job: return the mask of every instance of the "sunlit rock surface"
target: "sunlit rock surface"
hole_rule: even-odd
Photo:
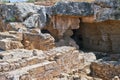
[[[119,80],[120,74],[119,67],[120,47],[119,49],[120,31],[119,11],[120,1],[118,0],[83,0],[74,0],[70,0],[64,1],[53,4],[51,5],[41,5],[38,3],[10,3],[0,4],[0,80],[58,80]]]

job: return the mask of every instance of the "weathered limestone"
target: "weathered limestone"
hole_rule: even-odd
[[[35,8],[35,5],[31,3],[15,3],[17,4],[11,3],[7,3],[9,4],[2,4],[0,5],[1,13],[1,17],[7,21],[10,22],[15,22],[16,20],[19,21],[23,21],[24,18],[28,16],[28,14],[32,13],[36,13],[37,11],[37,5]]]
[[[24,58],[28,57],[26,58],[33,56],[33,54],[31,50],[19,49],[13,49],[15,50],[11,50],[0,52],[0,55],[1,59],[6,61],[7,59],[9,62],[9,59],[14,59],[13,60],[15,59],[16,61],[17,57],[19,61],[19,58]],[[12,60],[10,60],[10,61],[11,61]]]
[[[91,65],[92,71],[92,75],[95,76],[102,78],[104,80],[112,80],[113,77],[114,79],[113,80],[115,79],[115,76],[118,76],[118,78],[120,77],[119,73],[120,75],[120,62],[118,61],[105,61],[103,62],[93,62]],[[120,79],[116,79],[118,80]]]
[[[56,3],[53,9],[55,10],[55,14],[62,15],[67,15],[80,16],[88,16],[93,15],[93,13],[92,4],[85,2],[59,2],[57,3]]]
[[[22,34],[18,32],[18,34],[16,31],[15,36],[13,33],[15,32],[11,32],[7,33],[9,32],[3,32],[5,33],[0,33],[1,37],[0,35],[0,42],[1,46],[0,44],[0,49],[4,50],[8,50],[13,49],[23,48],[23,44],[21,43],[22,39]]]
[[[54,40],[54,38],[49,34],[40,34],[28,33],[24,33],[24,35],[23,39],[24,37],[23,41],[24,47],[27,49],[36,49],[47,50],[52,48],[55,47]]]
[[[22,33],[17,32],[13,31],[9,31],[11,32],[0,32],[0,40],[5,39],[11,39],[13,41],[19,41],[23,40],[23,38]]]
[[[87,49],[92,50],[107,52],[113,52],[117,53],[120,52],[120,47],[119,49],[120,44],[117,42],[120,40],[119,36],[120,38],[119,33],[120,35],[120,22],[118,21],[104,21],[106,22],[92,23],[83,23],[80,30],[81,30],[82,34],[80,35],[82,35],[83,47]]]
[[[58,31],[58,35],[63,35],[66,30],[71,29],[69,30],[73,29],[77,29],[79,28],[79,24],[80,22],[79,17],[86,16],[91,16],[93,13],[92,4],[85,2],[59,2],[57,3],[53,6],[47,6],[49,7],[43,6],[35,5],[31,3],[18,3],[4,4],[0,5],[1,13],[1,18],[4,20],[2,20],[6,25],[6,21],[7,23],[8,21],[11,26],[15,26],[10,22],[21,22],[22,26],[24,24],[27,28],[31,28],[38,27],[41,29],[46,27],[51,24],[52,24],[51,26],[52,28],[57,30]],[[52,33],[52,30],[51,32],[50,30],[51,34],[55,34],[56,33]],[[6,9],[3,9],[4,8]]]
[[[120,20],[120,15],[119,17],[120,13],[120,1],[118,0],[95,0],[94,5],[94,14],[96,21],[100,21],[111,20]]]
[[[79,29],[79,24],[80,22],[79,17],[76,17],[72,16],[74,17],[68,16],[61,16],[57,15],[59,16],[53,16],[52,19],[53,26],[52,24],[53,29],[56,29],[58,33],[57,35],[59,36],[63,36],[66,31],[68,30],[75,29]],[[52,32],[54,31],[50,31],[50,29],[47,30],[51,32],[51,33],[56,34]]]
[[[50,56],[50,60],[55,60],[59,66],[60,67],[60,71],[61,70],[64,72],[68,72],[68,73],[73,69],[78,69],[76,68],[82,69],[86,66],[91,65],[86,63],[88,62],[89,63],[87,60],[86,55],[90,55],[88,56],[92,58],[89,58],[90,63],[91,62],[95,60],[96,58],[93,53],[82,53],[81,51],[80,55],[78,50],[74,50],[76,49],[72,47],[71,48],[67,47],[61,47],[59,48],[59,47],[46,52],[44,53]]]
[[[12,41],[8,39],[9,40],[5,39],[1,39],[3,40],[0,40],[0,49],[5,50],[16,49],[20,48],[18,49],[23,48],[23,44],[21,42],[17,41]]]
[[[59,2],[55,4],[51,9],[53,12],[53,13],[49,13],[47,12],[48,15],[51,15],[52,14],[52,17],[50,17],[50,23],[51,25],[46,27],[46,28],[51,34],[52,35],[56,38],[57,35],[57,39],[58,39],[64,36],[64,33],[68,30],[77,29],[81,26],[79,25],[81,21],[80,20],[81,15],[82,17],[85,16],[89,16],[93,14],[92,5],[88,3],[84,3],[83,1],[83,3],[77,2]],[[87,6],[84,6],[85,5]]]
[[[34,30],[29,30],[29,32],[25,32],[25,33],[13,31],[5,32],[2,33],[1,31],[0,36],[0,42],[1,46],[0,44],[0,49],[5,50],[18,49],[22,48],[31,49],[36,49],[47,50],[52,48],[55,47],[54,38],[49,34],[44,34],[37,32],[39,31],[36,31],[40,29],[35,30],[33,29]]]
[[[64,37],[66,38],[60,39],[57,43],[56,41],[56,45],[57,47],[62,46],[68,46],[77,47],[75,48],[79,49],[79,47],[73,39],[69,37]]]
[[[69,46],[76,47],[76,49],[79,49],[79,47],[76,43],[71,37],[73,35],[73,31],[71,30],[67,30],[66,32],[65,30],[64,36],[58,36],[58,41],[55,42],[57,43],[55,43],[57,47],[60,46]]]
[[[23,80],[27,79],[31,80],[35,79],[46,80],[50,80],[59,77],[61,73],[70,73],[74,71],[72,70],[82,70],[86,74],[90,74],[90,66],[91,62],[95,61],[96,59],[95,55],[92,53],[84,53],[80,52],[73,47],[69,47],[65,46],[64,47],[60,47],[52,49],[48,51],[44,51],[42,52],[38,50],[33,50],[33,51],[21,49],[15,50],[11,51],[13,50],[2,52],[0,53],[1,55],[0,54],[1,59],[0,64],[0,70],[2,73],[0,74],[2,78],[5,78],[5,80],[10,79],[18,79]],[[33,56],[35,52],[40,55],[37,55]],[[89,61],[87,60],[87,56],[89,57]]]
[[[107,57],[100,55],[105,58],[103,58],[103,61],[96,61],[96,57],[93,52],[86,53],[76,50],[77,49],[81,48],[93,51],[98,51],[114,53],[120,53],[119,42],[120,29],[119,12],[120,0],[94,0],[96,1],[91,3],[87,2],[59,2],[54,5],[50,6],[45,6],[35,5],[32,3],[18,3],[0,4],[0,31],[9,31],[8,33],[4,32],[0,33],[0,49],[9,50],[9,51],[0,52],[0,79],[7,80],[11,79],[14,80],[49,80],[60,79],[62,73],[66,73],[65,79],[72,80],[80,79],[81,80],[100,80],[95,77],[99,77],[106,80],[117,79],[119,80],[120,75],[119,66],[119,56],[115,57],[112,55],[108,56],[110,57],[112,56],[112,60],[118,60],[116,61],[112,61]],[[17,49],[19,48],[26,48],[24,49]],[[66,47],[67,46],[74,46],[72,47]],[[57,48],[54,48],[56,44]],[[63,45],[64,47],[58,47]],[[104,60],[108,59],[106,62]],[[24,50],[29,49],[31,50]]]
[[[10,3],[8,4],[1,4],[0,6],[1,14],[0,18],[1,17],[3,24],[6,24],[8,22],[20,22],[25,25],[25,26],[29,28],[34,27],[35,27],[36,23],[36,21],[35,20],[39,18],[39,14],[38,12],[42,7],[38,5],[34,5],[33,3]],[[40,17],[44,17],[46,15],[42,15],[43,12],[42,12]],[[34,18],[34,20],[32,19],[32,22],[33,24],[30,23],[31,20],[29,19],[33,18]],[[39,19],[42,21],[43,18]],[[39,22],[39,21],[38,19],[39,24],[43,24]],[[36,16],[37,14],[38,16]]]
[[[72,71],[74,72],[69,74],[63,73],[62,73],[60,77],[54,80],[102,80],[102,79],[89,76],[85,74],[80,72],[81,71]]]
[[[5,31],[6,29],[5,28],[5,24],[2,20],[1,18],[0,20],[0,31]]]
[[[34,14],[32,15],[25,20],[24,23],[25,26],[29,26],[29,28],[39,27],[40,25],[39,21],[40,15],[38,14]]]
[[[14,31],[23,32],[27,31],[27,29],[23,23],[19,22],[11,22],[7,24],[7,25],[6,31]]]

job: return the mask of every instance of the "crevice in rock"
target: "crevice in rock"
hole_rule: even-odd
[[[79,18],[80,22],[79,24],[79,28],[77,29],[73,29],[72,32],[73,30],[73,35],[71,37],[76,43],[79,47],[80,50],[83,50],[84,46],[83,48],[83,43],[82,30],[81,23],[82,25],[81,18]]]
[[[29,13],[24,17],[23,16],[23,21],[24,21],[34,14],[34,13],[31,12]]]
[[[3,59],[3,56],[0,56],[0,59]]]
[[[80,30],[79,29],[81,28],[72,30],[73,31],[73,35],[70,37],[75,40],[73,41],[75,41],[78,46],[79,44],[79,48],[82,49],[83,49],[83,40]]]
[[[41,33],[45,34],[43,33],[49,33],[50,35],[50,32],[48,30],[44,29],[40,31],[42,32]]]

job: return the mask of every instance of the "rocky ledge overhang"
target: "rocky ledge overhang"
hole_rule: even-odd
[[[48,26],[52,21],[54,25],[55,23],[56,22],[51,20],[53,20],[52,17],[57,15],[60,16],[66,16],[77,17],[77,19],[81,18],[82,17],[88,17],[86,22],[102,21],[109,20],[118,20],[120,19],[119,16],[120,12],[119,14],[120,7],[119,9],[120,1],[118,0],[95,0],[95,1],[91,3],[87,2],[57,2],[55,5],[51,6],[46,6],[36,5],[32,3],[13,3],[1,4],[0,7],[0,17],[3,22],[22,22],[26,27],[31,28],[40,26],[38,27],[42,28]],[[92,18],[90,21],[91,16]],[[89,21],[88,19],[89,17]],[[86,18],[85,19],[86,21]]]
[[[32,28],[30,27],[35,27],[34,24],[29,24],[31,23],[35,23],[35,21],[38,21],[40,27],[45,27],[50,20],[51,18],[51,16],[58,15],[73,16],[78,16],[76,17],[85,16],[89,16],[94,14],[93,8],[92,7],[92,3],[82,2],[59,2],[57,3],[53,6],[45,6],[35,5],[32,3],[17,3],[1,4],[0,7],[1,12],[0,14],[2,19],[4,19],[4,21],[9,22],[15,22],[15,21],[19,22],[23,22],[26,26],[27,27]]]
[[[59,15],[62,16],[73,16],[80,17],[93,16],[93,20],[96,21],[114,20],[118,20],[120,19],[119,14],[120,16],[120,9],[119,4],[120,6],[120,1],[118,0],[95,0],[95,1],[91,3],[85,2],[57,2],[55,5],[51,6],[45,6],[35,5],[32,3],[13,3],[1,4],[0,7],[0,16],[3,21],[8,22],[21,22],[26,25],[25,26],[30,28],[35,27],[36,27],[35,24],[36,23],[38,22],[39,23],[39,27],[44,27],[49,24],[51,20],[51,16]]]
[[[36,27],[35,24],[36,23],[38,22],[40,27],[44,27],[49,24],[51,20],[51,16],[57,15],[68,16],[84,17],[87,16],[93,16],[93,19],[96,21],[114,20],[118,20],[120,19],[119,14],[120,16],[120,9],[119,4],[120,6],[120,1],[118,0],[95,0],[95,1],[91,3],[85,2],[57,2],[55,5],[51,6],[45,6],[35,5],[32,3],[13,3],[1,4],[0,7],[0,15],[1,19],[5,21],[6,22],[24,22],[22,23],[26,25],[25,26],[30,28],[32,27]]]

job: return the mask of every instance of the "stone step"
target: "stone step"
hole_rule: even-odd
[[[18,32],[12,31],[8,32],[0,32],[0,39],[4,39],[9,38],[17,41],[21,41],[23,37],[22,35],[23,34]]]
[[[23,58],[27,58],[33,56],[33,54],[32,50],[19,49],[16,49],[12,50],[4,51],[0,52],[0,58],[5,61],[9,59]]]
[[[10,79],[13,80],[31,80],[35,79],[40,80],[52,80],[52,78],[60,74],[59,69],[55,61],[49,62],[51,61],[44,61],[44,62],[32,65],[27,66],[22,68],[7,72],[1,74],[0,79],[4,78],[4,80]]]
[[[3,39],[1,40],[0,41],[0,49],[5,50],[18,49],[20,49],[24,47],[22,43],[19,41],[14,41],[10,39]]]
[[[21,68],[23,67],[32,65],[44,62],[46,59],[47,61],[48,56],[44,54],[41,50],[34,50],[32,51],[31,49],[31,51],[20,49],[16,50],[11,51],[13,52],[9,51],[1,52],[0,57],[1,55],[2,60],[1,58],[0,65],[0,72],[5,72]]]
[[[46,57],[42,56],[44,57],[34,56],[32,57],[31,57],[24,59],[19,58],[13,59],[9,59],[5,61],[1,61],[0,66],[0,72],[5,72],[10,71],[21,68],[23,67],[32,65],[44,62]]]

